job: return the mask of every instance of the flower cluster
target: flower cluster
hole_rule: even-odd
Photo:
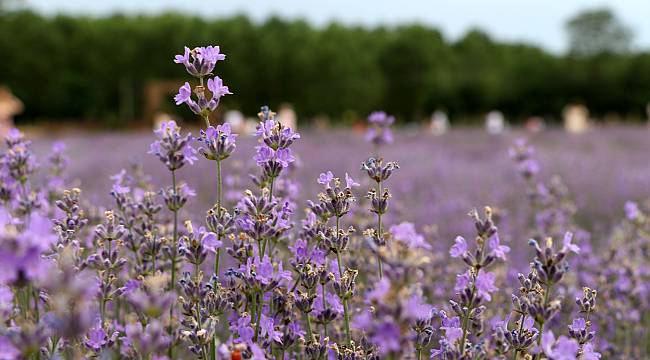
[[[209,119],[211,113],[215,111],[219,104],[221,97],[231,94],[228,87],[224,85],[221,78],[212,74],[216,64],[219,61],[225,60],[225,55],[220,52],[219,46],[209,46],[205,47],[198,47],[191,50],[186,46],[183,54],[175,56],[174,62],[183,65],[188,73],[192,76],[199,79],[200,84],[195,87],[193,91],[189,82],[185,82],[179,89],[178,93],[174,98],[176,105],[187,104],[191,111],[205,119],[207,127],[210,124]],[[207,91],[204,85],[204,78],[210,76],[214,76],[207,80]],[[195,96],[195,100],[192,96],[193,92]],[[209,90],[210,94],[206,94]]]
[[[258,166],[262,168],[262,173],[259,183],[268,183],[271,188],[275,179],[279,177],[283,169],[287,168],[297,160],[290,149],[295,140],[300,139],[300,135],[284,125],[275,119],[275,113],[271,111],[268,107],[264,106],[259,113],[260,122],[255,133],[260,143],[256,148],[256,154],[254,158]]]
[[[227,159],[234,151],[236,147],[236,143],[235,142],[237,135],[232,133],[230,125],[226,123],[227,124],[219,125],[216,127],[210,126],[205,130],[201,130],[201,135],[198,140],[205,145],[201,147],[200,146],[199,151],[206,159],[220,161]]]
[[[159,138],[150,145],[149,153],[158,157],[166,166],[172,172],[181,168],[187,163],[192,164],[197,160],[196,151],[191,144],[192,138],[191,134],[182,136],[180,132],[180,127],[172,120],[162,123],[155,133]]]
[[[499,289],[495,286],[496,274],[486,269],[497,260],[505,260],[510,248],[500,244],[498,232],[492,218],[492,209],[486,206],[484,220],[480,217],[478,211],[474,210],[469,214],[473,219],[477,233],[474,249],[471,249],[464,237],[457,237],[449,252],[452,257],[462,259],[469,268],[463,273],[457,275],[455,290],[459,299],[450,301],[451,307],[456,316],[448,318],[445,312],[441,314],[442,324],[440,330],[445,332],[439,343],[441,348],[432,350],[432,356],[444,359],[450,359],[457,355],[473,357],[484,355],[484,349],[477,345],[473,345],[469,339],[473,333],[477,339],[484,331],[485,304],[492,300],[492,294]]]
[[[393,143],[393,134],[390,126],[395,122],[395,118],[393,116],[389,115],[382,111],[378,111],[370,114],[368,118],[369,126],[366,135],[366,140],[378,147],[382,145]]]

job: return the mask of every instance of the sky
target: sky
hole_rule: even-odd
[[[565,52],[568,42],[564,25],[569,18],[585,9],[608,7],[635,33],[634,44],[636,48],[650,50],[650,0],[443,0],[400,0],[396,1],[372,0],[196,0],[22,0],[27,6],[48,15],[60,13],[92,15],[100,16],[116,12],[153,14],[168,11],[177,11],[209,17],[221,17],[244,13],[258,22],[274,15],[292,19],[303,18],[319,27],[333,21],[349,24],[371,26],[417,23],[438,27],[448,39],[456,40],[471,28],[479,28],[486,31],[496,40],[525,42],[540,46],[557,53]]]

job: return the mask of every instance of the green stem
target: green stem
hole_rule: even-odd
[[[463,333],[460,344],[460,350],[462,354],[464,351],[465,346],[465,342],[467,338],[468,333],[469,319],[471,313],[473,309],[474,298],[476,289],[475,284],[475,280],[474,282],[470,297],[470,302],[468,306],[467,313],[464,315],[462,325]]]
[[[349,315],[347,299],[343,298],[342,300],[344,309],[344,322],[346,334],[346,337],[348,345],[352,344],[351,343],[351,339],[349,323]],[[337,252],[337,259],[339,271],[341,277],[343,276],[341,260],[340,253]]]
[[[311,327],[311,323],[310,318],[308,313],[305,314],[306,318],[306,321],[308,337],[308,342],[312,340],[313,339],[313,335]]]
[[[260,255],[260,259],[261,259],[265,256],[268,240],[268,238],[265,238],[262,242],[261,250]],[[269,185],[269,190],[268,201],[270,202],[272,201],[274,184],[274,178],[271,178]]]
[[[174,292],[175,288],[176,262],[177,240],[178,236],[178,210],[173,210],[173,230],[171,256],[171,276],[170,291]],[[173,304],[169,311],[170,322],[169,327],[169,335],[171,339],[171,343],[168,352],[169,357],[173,359]],[[172,170],[172,184],[175,195],[177,191],[177,186],[175,170]]]
[[[270,203],[272,200],[273,195],[274,183],[275,178],[271,178],[269,186],[269,197],[268,199]]]
[[[219,216],[221,215],[222,193],[222,180],[221,165],[221,161],[218,160],[217,163],[217,215]],[[219,274],[220,250],[222,249],[218,248],[216,254],[215,259],[214,272],[217,277]],[[221,234],[218,234],[218,241],[222,240],[221,239]]]
[[[251,317],[252,319],[256,319],[257,317],[256,313],[257,307],[257,295],[255,294],[251,294],[250,297],[250,305]],[[246,312],[248,311],[249,307],[248,301],[247,300]]]
[[[39,293],[37,289],[32,287],[33,292],[34,308],[35,313],[35,317],[37,324],[40,320],[39,303]]]
[[[217,277],[219,274],[220,256],[221,248],[217,249],[215,261],[214,269],[214,273]],[[220,235],[218,238],[219,242],[220,240]]]
[[[261,316],[263,309],[263,304],[264,300],[263,297],[263,293],[261,290],[259,293],[259,299],[257,311],[257,317],[255,329],[254,341],[257,341],[259,333],[260,328]]]
[[[539,334],[537,341],[538,348],[541,348],[541,344],[542,336],[544,329],[544,324],[545,322],[543,320],[539,322]],[[544,297],[544,308],[545,310],[548,306],[549,298],[550,296],[551,286],[550,284],[546,286],[546,289]],[[541,359],[541,350],[539,353],[535,355],[535,359],[537,360]]]
[[[380,242],[383,240],[382,218],[382,214],[378,213],[377,216],[378,225],[377,228],[377,235]],[[381,279],[383,276],[383,268],[381,258],[378,253],[377,258],[378,266],[379,278]],[[377,195],[378,199],[381,195],[382,189],[381,181],[377,182]]]
[[[219,214],[220,214],[222,201],[222,176],[221,161],[217,159],[217,205]]]
[[[22,288],[23,298],[23,305],[25,309],[25,318],[28,320],[31,314],[29,313],[30,309],[31,299],[31,290],[26,286]]]
[[[216,337],[217,336],[213,337],[213,341],[211,345],[210,354],[210,359],[212,360],[216,360],[216,354],[217,342]]]
[[[104,296],[102,296],[102,298],[100,301],[100,317],[103,324],[106,320],[105,312],[106,304],[106,300]]]
[[[349,346],[351,343],[351,339],[349,323],[349,315],[347,299],[343,298],[342,300],[344,309],[344,322],[346,334],[346,338]],[[337,256],[337,260],[339,271],[339,275],[341,279],[344,276],[342,264],[341,257],[339,250],[336,254]],[[336,229],[337,237],[340,227],[340,218],[336,216]]]
[[[468,309],[466,314],[464,317],[462,325],[463,333],[460,345],[460,349],[461,353],[464,351],[465,343],[467,339],[468,334],[469,318],[471,313],[473,309],[474,302],[474,298],[476,294],[476,279],[475,277],[472,285],[472,289],[470,297],[470,302],[468,305]],[[482,241],[480,241],[479,258],[483,258],[484,250],[485,252],[485,247],[486,239],[482,237]],[[477,276],[480,269],[474,268],[476,276]]]
[[[268,240],[266,239],[264,239],[261,243],[261,249],[260,256],[260,260],[264,257],[266,250]]]
[[[171,284],[170,288],[173,290],[175,287],[176,260],[175,252],[176,252],[178,232],[178,211],[174,209],[173,214],[173,229],[172,256],[171,263],[172,261],[171,278]],[[172,184],[174,193],[176,194],[177,190],[175,170],[172,170]]]
[[[115,301],[115,317],[117,320],[119,322],[121,318],[121,302],[119,296]]]
[[[54,355],[56,353],[57,347],[59,340],[58,336],[53,336],[52,338],[51,345],[50,350],[49,348],[50,354]]]
[[[328,307],[326,299],[326,288],[325,283],[323,283],[321,284],[322,288],[322,299],[323,307],[326,311]],[[323,322],[324,332],[324,336],[327,337],[328,337],[327,323],[325,322]]]

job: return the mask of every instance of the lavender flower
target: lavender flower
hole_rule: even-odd
[[[393,135],[390,126],[395,122],[395,118],[382,111],[378,111],[370,114],[368,120],[370,126],[366,134],[366,140],[372,143],[376,146],[380,146],[385,144],[389,144],[393,142]]]
[[[90,329],[87,334],[84,340],[84,345],[90,349],[97,357],[103,349],[109,348],[113,347],[119,335],[119,331],[114,331],[109,334],[105,330],[99,323],[96,327]]]
[[[176,55],[174,59],[175,63],[184,65],[188,73],[193,76],[198,78],[210,75],[214,69],[215,65],[219,61],[225,60],[225,54],[220,53],[220,46],[208,46],[206,47],[198,47],[190,50],[187,46],[184,49],[184,53],[180,55]]]
[[[420,249],[429,250],[433,247],[426,241],[424,237],[416,232],[414,224],[406,222],[403,222],[397,225],[391,226],[390,231],[391,234],[394,239],[403,244],[410,249]]]
[[[225,95],[232,94],[229,90],[228,87],[223,85],[223,81],[217,75],[213,78],[209,79],[207,83],[208,87],[207,88],[211,93],[211,97],[208,99],[206,92],[206,88],[201,85],[198,86],[193,90],[197,100],[192,99],[192,90],[189,83],[185,82],[179,89],[179,91],[174,98],[176,105],[186,104],[192,112],[206,119],[206,126],[209,127],[209,115],[216,110],[220,102],[221,97]]]
[[[18,130],[14,128],[9,133],[5,140],[7,147],[7,151],[0,159],[0,164],[12,180],[24,186],[29,176],[35,171],[37,164],[34,156],[29,148],[31,144],[31,142],[25,139],[23,134]]]
[[[256,154],[254,158],[258,166],[262,167],[262,177],[258,182],[269,187],[272,194],[275,179],[279,177],[283,169],[287,168],[297,160],[290,148],[294,141],[300,138],[299,134],[294,132],[289,128],[284,126],[281,122],[275,120],[275,113],[271,111],[268,107],[264,106],[258,115],[260,122],[257,128],[256,135],[261,144],[256,147]]]
[[[198,158],[195,156],[196,150],[189,144],[193,137],[189,134],[183,137],[180,133],[180,127],[172,120],[161,124],[160,128],[155,132],[159,139],[153,142],[150,147],[149,153],[157,156],[170,171],[174,171],[180,169],[187,163],[192,164]]]
[[[215,128],[211,126],[205,130],[201,130],[201,135],[198,140],[204,144],[204,147],[199,148],[199,152],[205,157],[210,160],[221,161],[227,159],[234,151],[236,146],[235,142],[237,135],[231,132],[230,124],[222,124],[224,125],[219,125]]]
[[[503,258],[499,256],[506,250],[498,247],[498,241],[492,243],[494,248],[488,249],[489,239],[498,236],[497,228],[492,219],[493,212],[490,207],[485,207],[485,219],[481,219],[477,211],[473,210],[469,215],[473,218],[475,227],[477,231],[476,244],[476,249],[471,251],[466,241],[461,237],[457,237],[450,251],[451,257],[461,257],[469,267],[465,273],[458,275],[455,289],[458,293],[458,301],[450,300],[451,308],[462,321],[460,326],[462,330],[459,342],[453,341],[443,342],[434,355],[444,359],[465,353],[467,348],[471,348],[470,355],[475,356],[481,355],[482,351],[479,347],[474,348],[467,341],[470,334],[475,331],[478,335],[482,333],[483,323],[483,318],[486,308],[484,304],[492,300],[491,294],[499,289],[495,286],[495,274],[486,270],[497,258]]]

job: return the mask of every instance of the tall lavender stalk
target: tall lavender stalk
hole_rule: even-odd
[[[100,314],[102,323],[107,321],[106,310],[106,305],[108,301],[116,299],[119,294],[119,290],[115,285],[118,273],[126,263],[127,259],[120,257],[120,248],[122,243],[122,239],[126,234],[126,230],[123,225],[117,223],[116,218],[111,210],[105,213],[105,219],[104,223],[96,227],[95,232],[96,241],[97,241],[98,252],[91,255],[82,264],[81,269],[88,267],[95,269],[98,273],[99,278],[101,282],[100,289]]]
[[[300,134],[296,133],[290,128],[283,125],[280,121],[275,118],[275,113],[270,110],[267,106],[263,106],[258,114],[260,121],[257,127],[256,134],[261,144],[256,147],[256,154],[254,158],[258,166],[262,167],[262,174],[255,180],[259,187],[267,190],[268,201],[273,202],[274,185],[283,170],[288,168],[296,159],[290,147],[296,140],[300,139]],[[265,238],[262,243],[261,256],[265,255],[269,239]]]
[[[205,131],[201,129],[201,135],[198,140],[205,145],[198,149],[203,154],[206,159],[216,161],[217,167],[217,201],[213,213],[213,229],[217,234],[221,242],[224,231],[217,231],[217,227],[224,224],[228,216],[222,202],[222,161],[228,158],[234,151],[236,147],[235,139],[237,135],[232,133],[229,124],[223,124],[216,127],[209,126]],[[219,273],[220,249],[218,249],[215,256],[214,271],[217,276]]]
[[[222,161],[228,158],[236,148],[235,139],[237,135],[232,134],[229,124],[218,125],[215,129],[210,123],[210,117],[216,110],[222,97],[231,93],[228,87],[224,86],[221,78],[212,74],[217,62],[225,59],[225,54],[220,53],[220,46],[209,46],[205,47],[198,47],[191,50],[186,46],[183,54],[175,56],[174,62],[182,64],[190,75],[199,80],[199,84],[193,88],[196,101],[192,96],[192,90],[190,85],[187,81],[179,90],[175,98],[176,105],[186,104],[193,112],[203,118],[205,122],[205,128],[197,139],[204,144],[199,150],[205,158],[216,162],[216,205],[217,217],[221,216],[222,208]],[[218,276],[219,270],[220,250],[215,256],[214,271]],[[205,77],[208,77],[207,84],[207,91],[211,94],[209,101],[204,84]]]
[[[463,240],[457,239],[455,247],[452,252],[452,256],[460,255],[466,263],[470,264],[470,270],[459,278],[461,283],[457,283],[457,289],[461,290],[461,303],[452,303],[452,307],[462,319],[462,335],[458,346],[461,351],[465,348],[465,341],[469,333],[470,319],[479,321],[481,315],[485,310],[479,306],[482,301],[491,301],[490,292],[497,290],[494,284],[494,274],[485,270],[494,260],[499,259],[505,260],[505,254],[509,251],[508,247],[500,245],[497,229],[492,220],[492,208],[485,207],[485,221],[480,218],[476,209],[469,214],[474,218],[477,234],[477,247],[473,255],[466,250],[461,253]]]
[[[544,334],[545,326],[557,313],[560,310],[558,301],[552,301],[552,292],[553,288],[564,276],[568,270],[568,265],[565,260],[568,254],[571,252],[578,254],[580,250],[578,246],[572,243],[573,234],[567,232],[564,237],[562,245],[559,251],[554,249],[552,238],[547,238],[542,248],[534,239],[529,242],[535,249],[536,257],[532,263],[532,267],[535,271],[535,280],[540,286],[542,290],[528,297],[524,298],[527,303],[529,313],[535,320],[538,325],[539,333]],[[538,345],[541,345],[543,335],[538,338]],[[541,352],[535,356],[535,359],[541,359]]]
[[[157,156],[170,172],[172,179],[172,187],[161,190],[166,206],[173,213],[172,227],[173,225],[171,246],[167,247],[166,251],[171,263],[171,276],[170,289],[176,290],[176,277],[178,254],[178,212],[184,206],[190,196],[196,195],[186,184],[178,185],[176,177],[176,171],[181,168],[187,163],[192,164],[197,159],[195,155],[196,151],[190,144],[192,137],[189,133],[183,137],[180,132],[180,129],[174,121],[162,123],[160,129],[154,131],[159,138],[151,144],[149,152]],[[173,343],[169,349],[170,357],[173,353]],[[170,318],[173,318],[173,308],[170,308]],[[173,326],[170,322],[170,337],[172,334]]]
[[[367,196],[371,203],[370,211],[376,214],[377,218],[377,228],[373,231],[367,233],[373,240],[375,245],[380,251],[386,245],[386,241],[383,230],[382,217],[388,210],[388,202],[391,195],[388,188],[384,188],[383,184],[392,174],[394,170],[400,168],[396,162],[388,162],[384,164],[382,159],[370,158],[362,164],[361,169],[366,172],[370,179],[374,181],[376,185],[376,189],[369,190]],[[379,254],[377,257],[379,279],[383,277],[382,262]]]
[[[344,313],[344,326],[347,345],[350,346],[352,341],[350,329],[350,313],[348,302],[353,296],[356,285],[357,270],[348,268],[343,265],[342,259],[342,255],[347,249],[351,234],[355,231],[353,227],[343,230],[340,225],[341,218],[349,212],[352,204],[356,200],[352,192],[352,188],[359,186],[346,172],[344,188],[339,178],[335,178],[331,171],[325,174],[321,174],[318,180],[319,183],[325,186],[325,192],[318,195],[321,205],[319,212],[327,214],[335,219],[335,227],[330,227],[319,233],[320,240],[327,251],[335,254],[338,273],[334,286],[337,295],[340,299],[343,305]]]
[[[374,156],[362,164],[362,170],[365,170],[370,178],[375,181],[376,186],[374,190],[370,190],[366,196],[371,202],[371,211],[377,215],[377,228],[367,235],[374,239],[376,245],[380,250],[385,246],[385,242],[383,230],[382,217],[387,210],[390,194],[387,189],[383,189],[382,184],[390,175],[376,173],[377,167],[381,168],[382,159],[380,153],[381,147],[385,145],[393,142],[393,135],[390,127],[395,122],[395,118],[382,111],[378,111],[371,113],[368,117],[368,129],[366,133],[366,140],[372,144],[374,148]],[[381,257],[377,255],[378,274],[380,278],[383,276]],[[389,173],[400,166],[395,163],[389,162],[385,166],[390,168]]]

